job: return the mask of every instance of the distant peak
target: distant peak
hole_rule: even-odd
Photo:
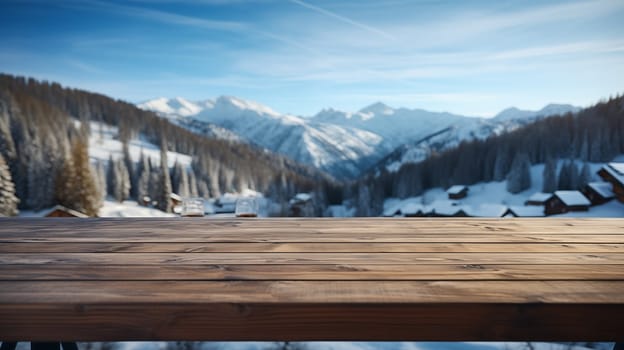
[[[381,115],[389,115],[393,113],[394,111],[392,108],[382,102],[376,102],[360,110],[360,113],[366,114]]]

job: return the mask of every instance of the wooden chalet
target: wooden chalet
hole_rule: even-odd
[[[583,188],[582,192],[590,201],[594,205],[598,205],[603,204],[613,199],[615,195],[612,190],[612,185],[607,182],[590,182]]]
[[[449,199],[455,199],[453,200],[465,198],[467,196],[469,189],[467,186],[463,185],[456,185],[452,186],[446,191]]]
[[[615,197],[620,202],[624,203],[624,163],[619,163],[611,162],[604,166],[598,171],[598,175],[604,180],[612,184],[612,191]]]
[[[89,216],[83,213],[66,207],[61,205],[57,205],[54,207],[48,212],[43,216],[46,217],[68,217],[86,218]]]
[[[546,202],[545,209],[545,214],[548,215],[561,214],[573,211],[588,211],[591,203],[580,191],[556,191],[550,199]]]
[[[529,197],[525,203],[525,205],[540,206],[544,206],[549,199],[554,195],[550,193],[537,192],[535,193]]]

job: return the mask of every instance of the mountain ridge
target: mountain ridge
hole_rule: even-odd
[[[297,161],[317,167],[339,178],[355,178],[398,148],[426,138],[433,133],[450,128],[452,132],[439,148],[445,149],[457,144],[463,140],[486,137],[492,134],[507,131],[545,115],[579,111],[579,108],[570,105],[550,104],[538,111],[521,110],[514,107],[502,111],[493,118],[470,117],[446,112],[433,112],[422,109],[394,108],[380,101],[368,105],[356,112],[345,112],[329,107],[312,116],[306,117],[280,113],[265,105],[237,97],[224,95],[213,99],[193,101],[178,97],[170,99],[158,98],[138,104],[139,108],[150,110],[170,119],[177,120],[183,118],[213,125],[227,130],[249,143],[289,157]]]

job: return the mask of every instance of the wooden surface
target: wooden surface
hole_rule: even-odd
[[[497,340],[624,341],[624,219],[615,219],[365,219],[225,219],[187,218],[183,219],[0,219],[0,340],[118,340]]]

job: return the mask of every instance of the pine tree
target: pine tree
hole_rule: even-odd
[[[507,176],[507,190],[511,193],[518,193],[523,191],[527,189],[531,186],[530,169],[530,161],[527,154],[522,153],[518,153],[514,158],[509,174]]]
[[[57,177],[56,186],[56,196],[59,203],[67,207],[81,212],[89,216],[96,216],[102,203],[102,198],[98,192],[96,183],[94,179],[94,175],[91,170],[91,166],[89,162],[88,147],[85,141],[78,139],[72,144],[72,149],[71,156],[66,159],[62,168]]]
[[[591,175],[590,168],[588,164],[589,163],[584,163],[581,170],[578,189],[583,189],[590,181],[591,183]]]
[[[129,193],[128,197],[137,198],[137,185],[138,179],[135,167],[130,155],[128,143],[127,141],[122,143],[123,160],[125,168],[128,173],[129,189]]]
[[[148,159],[147,159],[142,152],[137,169],[137,174],[138,178],[137,185],[137,199],[139,203],[143,203],[143,202],[146,197],[150,197],[149,187],[151,171],[150,163]]]
[[[19,200],[15,194],[15,187],[11,177],[11,174],[3,156],[0,153],[0,216],[14,216],[18,214],[18,206]]]
[[[547,193],[554,193],[557,189],[557,164],[555,160],[549,157],[546,162],[544,167],[543,174],[543,183],[542,192]]]
[[[570,190],[571,188],[570,175],[570,168],[568,162],[566,162],[561,165],[558,177],[558,190]]]
[[[580,183],[580,176],[578,168],[573,160],[569,160],[569,168],[570,186],[569,190],[575,190],[579,189]]]
[[[171,187],[171,183],[169,175],[169,170],[167,160],[166,140],[161,140],[160,165],[160,169],[157,189],[158,193],[156,198],[157,204],[158,209],[168,213],[172,211],[171,199],[170,199],[172,191]]]
[[[116,161],[115,160],[114,168],[115,166],[114,193],[114,197],[118,202],[122,202],[129,198],[129,194],[131,186],[129,173],[122,158]]]
[[[112,155],[109,155],[109,159],[107,165],[107,174],[106,178],[107,184],[107,191],[106,191],[109,196],[115,197],[115,189],[117,176],[116,171],[115,161],[113,160]]]
[[[94,168],[92,170],[95,176],[96,185],[98,192],[99,197],[103,199],[106,197],[107,187],[106,172],[105,167],[99,159],[95,164]]]
[[[194,197],[198,197],[198,187],[196,177],[193,168],[189,169],[188,177],[189,181],[189,196]]]

